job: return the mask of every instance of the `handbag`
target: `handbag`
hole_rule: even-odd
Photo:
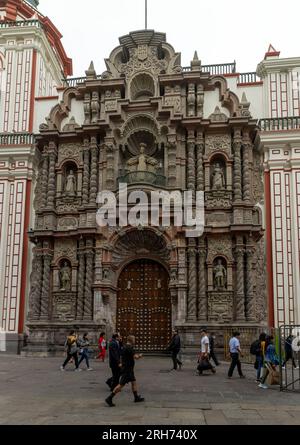
[[[206,357],[204,358],[200,358],[198,362],[199,363],[197,369],[199,371],[203,371],[212,369],[212,366],[208,358]]]

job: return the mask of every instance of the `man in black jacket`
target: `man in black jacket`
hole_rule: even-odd
[[[177,357],[180,351],[181,347],[181,340],[177,329],[173,331],[173,336],[171,342],[168,347],[167,350],[172,352],[173,367],[171,371],[176,370],[178,365],[180,370],[182,366],[182,363]]]
[[[121,371],[120,363],[121,365],[121,358],[120,360],[121,354],[120,340],[119,333],[118,335],[117,333],[113,335],[111,340],[109,344],[109,365],[111,369],[112,373],[112,377],[107,380],[106,382],[110,389],[111,390],[113,391],[115,387],[119,384],[119,380]]]

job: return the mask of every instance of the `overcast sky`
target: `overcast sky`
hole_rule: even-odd
[[[255,71],[258,63],[262,60],[270,43],[281,52],[281,57],[300,57],[300,0],[294,0],[183,0],[148,0],[148,29],[166,33],[168,42],[182,55],[182,66],[189,65],[196,49],[203,64],[223,63],[237,61],[238,72]],[[104,60],[119,43],[117,38],[134,30],[144,29],[144,0],[40,0],[39,11],[50,18],[64,36],[62,41],[68,56],[72,58],[74,76],[83,76],[92,59],[98,75],[105,70]]]

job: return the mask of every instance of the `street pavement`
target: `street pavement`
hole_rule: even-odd
[[[74,365],[69,364],[64,372],[59,371],[63,358],[34,358],[5,355],[0,355],[0,425],[7,425],[300,425],[300,393],[280,392],[277,385],[266,390],[260,389],[254,381],[255,373],[253,366],[245,365],[243,370],[247,378],[243,380],[239,378],[236,370],[232,380],[227,380],[228,363],[223,363],[217,369],[216,375],[207,372],[202,376],[196,375],[196,364],[191,360],[187,360],[181,371],[169,372],[171,368],[171,359],[167,357],[145,357],[136,363],[136,376],[140,393],[145,399],[144,403],[134,404],[129,384],[114,400],[116,407],[110,408],[103,402],[110,392],[105,382],[110,375],[108,364],[92,360],[91,365],[94,370],[90,372],[85,371],[85,365],[81,364],[82,372],[73,372]]]

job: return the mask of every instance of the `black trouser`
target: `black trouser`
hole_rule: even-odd
[[[292,363],[294,368],[296,368],[297,365],[296,364],[295,360],[293,356],[293,352],[291,351],[287,351],[289,352],[286,352],[285,360],[282,366],[285,366],[287,362],[291,359],[292,359]]]
[[[121,368],[117,365],[115,366],[111,366],[112,375],[113,376],[109,378],[106,383],[110,386],[112,390],[119,384],[119,381],[121,372]]]
[[[210,357],[210,359],[212,359],[217,367],[219,365],[219,363],[215,354],[213,350],[211,350],[209,355]]]
[[[70,361],[73,356],[74,359],[76,368],[78,368],[79,364],[78,363],[78,357],[77,352],[72,354],[68,353],[67,352],[67,357],[65,361],[62,366],[63,366],[64,369],[65,367],[69,361]]]
[[[180,350],[173,350],[172,352],[173,368],[176,369],[177,369],[177,365],[182,365],[182,362],[179,361],[177,357],[178,353],[179,355]]]
[[[231,353],[231,358],[232,360],[231,365],[228,372],[228,376],[231,377],[232,377],[233,373],[234,370],[237,365],[239,375],[242,376],[243,374],[242,375],[241,363],[239,359],[239,354],[237,353]]]

